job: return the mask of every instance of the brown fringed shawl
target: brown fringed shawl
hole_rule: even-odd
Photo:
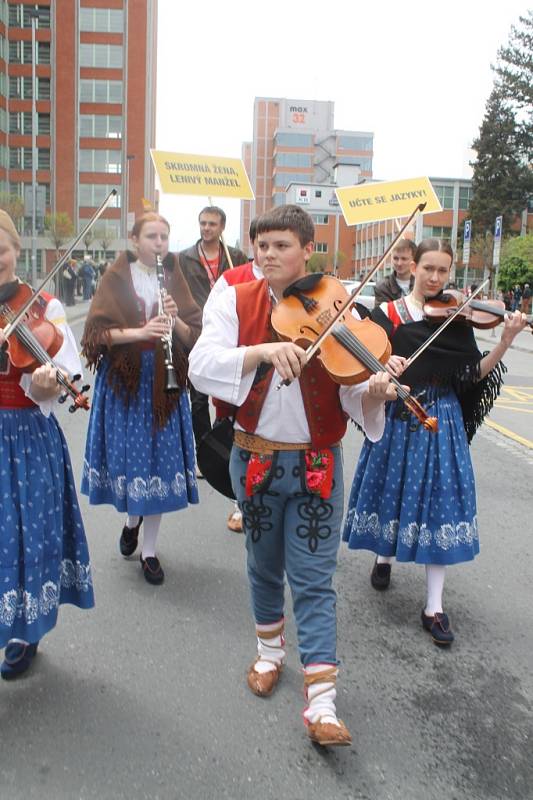
[[[108,382],[115,394],[124,398],[138,393],[141,364],[141,349],[133,343],[117,345],[111,345],[109,333],[110,329],[123,329],[141,327],[145,324],[144,313],[140,308],[135,294],[129,264],[137,259],[130,251],[121,254],[112,266],[104,273],[91,304],[82,339],[82,354],[86,357],[88,367],[95,371],[103,357],[109,358]],[[191,328],[189,340],[184,347],[174,331],[173,336],[173,363],[179,385],[183,389],[186,385],[188,364],[187,355],[201,332],[201,311],[193,299],[176,257],[169,253],[164,260],[166,288],[177,304],[180,319]],[[164,427],[171,413],[178,404],[181,393],[168,394],[164,392],[165,372],[162,342],[157,342],[155,350],[155,376],[153,394],[153,407],[154,425],[158,428]]]

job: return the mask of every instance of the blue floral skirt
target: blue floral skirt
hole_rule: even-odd
[[[19,638],[33,643],[41,639],[56,624],[59,604],[70,603],[82,608],[91,608],[94,604],[89,553],[76,493],[69,454],[63,434],[54,416],[46,417],[36,409],[0,410],[1,463],[0,468],[0,649],[12,638]]]
[[[454,392],[439,394],[430,390],[422,402],[426,409],[433,400],[429,412],[438,419],[439,430],[436,435],[423,429],[412,415],[402,420],[403,405],[400,401],[387,405],[384,435],[378,442],[372,443],[365,439],[352,487],[343,535],[350,549],[366,549],[385,556],[395,556],[398,561],[413,561],[418,563],[447,565],[470,560],[479,552],[474,475],[459,402]]]
[[[111,504],[119,511],[134,515],[150,515],[169,512],[185,508],[190,503],[198,503],[198,491],[195,473],[195,451],[188,392],[183,391],[178,404],[163,429],[154,429],[152,407],[154,364],[154,351],[143,351],[139,389],[136,397],[117,397],[107,382],[108,360],[104,360],[97,373],[86,445],[81,491],[88,496],[91,504]]]

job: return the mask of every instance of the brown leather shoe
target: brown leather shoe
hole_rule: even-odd
[[[228,518],[227,523],[227,527],[230,531],[238,533],[243,533],[243,523],[242,514],[239,509],[234,509],[231,513]]]
[[[339,719],[339,726],[332,723],[324,723],[319,720],[314,723],[309,723],[307,727],[309,738],[314,742],[322,746],[348,746],[352,744],[352,739],[348,730],[343,721]]]
[[[277,665],[272,662],[274,669],[268,671],[261,674],[254,669],[258,659],[249,668],[247,674],[247,682],[250,689],[255,695],[262,697],[267,697],[271,695],[277,685],[281,671],[283,665]]]

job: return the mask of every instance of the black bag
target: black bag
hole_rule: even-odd
[[[202,437],[197,449],[197,461],[199,469],[209,484],[220,493],[231,499],[235,499],[230,477],[229,466],[230,455],[233,444],[233,434],[234,418],[224,418],[215,421],[213,428]]]

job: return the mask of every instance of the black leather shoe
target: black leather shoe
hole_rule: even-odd
[[[140,560],[144,576],[147,582],[154,585],[162,584],[164,580],[164,572],[157,557],[148,557],[144,560],[141,554]]]
[[[130,528],[124,525],[119,543],[119,547],[121,554],[125,557],[131,556],[135,551],[137,547],[140,526],[143,520],[143,516],[140,516],[139,522],[136,527]]]
[[[391,564],[385,563],[378,563],[377,558],[376,559],[371,574],[370,578],[373,588],[380,591],[388,589],[390,583],[391,571]]]
[[[454,634],[452,630],[448,616],[444,613],[437,613],[432,616],[425,615],[424,608],[421,613],[421,619],[423,627],[430,633],[435,644],[441,646],[449,646],[454,640]]]
[[[38,648],[38,642],[30,644],[10,641],[5,648],[4,660],[0,666],[0,674],[3,680],[8,680],[15,679],[26,672],[31,665]]]

